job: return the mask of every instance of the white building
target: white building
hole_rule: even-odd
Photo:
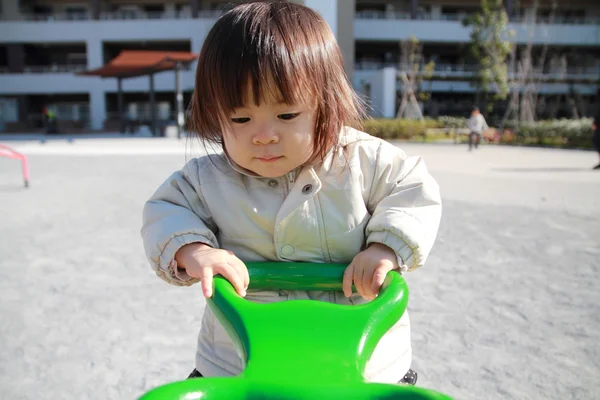
[[[75,71],[100,67],[125,49],[178,50],[198,52],[207,33],[220,13],[238,1],[174,0],[166,2],[154,0],[0,0],[0,131],[31,131],[41,126],[41,112],[44,107],[54,108],[65,129],[103,129],[116,130],[117,80],[75,76]],[[465,114],[474,100],[474,89],[469,81],[473,74],[473,66],[465,55],[470,33],[460,22],[468,13],[478,9],[480,0],[294,0],[314,8],[324,16],[335,32],[344,54],[348,72],[357,90],[369,96],[375,116],[394,117],[398,104],[397,67],[400,55],[399,43],[413,35],[422,42],[424,58],[435,61],[435,74],[424,84],[432,99],[423,105],[429,115]],[[559,79],[549,79],[539,90],[565,108],[565,93],[580,103],[580,109],[591,110],[600,78],[600,0],[574,0],[562,2],[556,12],[550,12],[550,0],[540,0],[539,22],[534,33],[523,22],[531,12],[530,8],[518,6],[525,1],[504,0],[511,19],[511,26],[516,32],[515,41],[520,44],[533,43],[535,55],[547,44],[549,54],[564,56]],[[148,119],[148,78],[124,80],[126,111],[131,119]],[[160,120],[173,119],[175,99],[173,74],[166,72],[155,77]],[[183,72],[182,80],[187,102],[193,89],[194,72]],[[556,72],[550,67],[544,74],[556,77]]]

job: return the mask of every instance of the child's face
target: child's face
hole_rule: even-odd
[[[236,109],[230,116],[230,124],[226,128],[223,136],[225,147],[230,157],[239,165],[263,177],[279,177],[284,175],[307,162],[313,154],[315,115],[314,106],[307,104],[287,105],[271,97],[262,100],[260,106],[256,106],[253,101],[248,101],[244,107]]]

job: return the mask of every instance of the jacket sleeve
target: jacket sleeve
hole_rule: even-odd
[[[178,271],[174,256],[178,249],[187,244],[195,242],[200,242],[213,247],[218,247],[218,242],[215,235],[216,227],[206,206],[201,190],[198,159],[191,161],[180,171],[173,174],[162,184],[145,204],[143,210],[143,220],[141,232],[146,255],[153,269],[159,277],[171,284],[185,286],[195,283],[199,280],[190,277],[184,272]]]
[[[396,252],[402,272],[423,266],[436,238],[441,218],[441,198],[438,184],[429,173],[421,157],[408,157],[399,149],[388,143],[382,143],[377,152],[376,166],[373,178],[367,206],[372,216],[366,228],[367,245],[374,242],[384,244]]]

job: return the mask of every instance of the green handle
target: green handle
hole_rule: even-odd
[[[246,265],[248,269],[250,277],[250,282],[249,289],[278,290],[341,290],[343,274],[348,264],[325,264],[290,262],[247,262]]]

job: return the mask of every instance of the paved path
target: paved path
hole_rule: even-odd
[[[469,154],[464,146],[401,144],[409,154],[422,154],[441,186],[445,205],[439,238],[426,267],[406,276],[411,289],[410,311],[413,324],[414,368],[420,372],[420,385],[443,391],[462,399],[600,399],[600,299],[598,281],[600,270],[600,172],[588,169],[597,162],[594,152],[530,149],[488,146]],[[196,336],[204,303],[198,288],[171,287],[154,276],[144,257],[139,234],[142,205],[161,181],[202,148],[198,145],[186,146],[177,140],[132,138],[37,142],[14,140],[6,143],[30,156],[31,188],[23,190],[18,162],[0,157],[0,399],[37,399],[40,395],[53,399],[131,399],[157,385],[185,377],[193,367]]]

